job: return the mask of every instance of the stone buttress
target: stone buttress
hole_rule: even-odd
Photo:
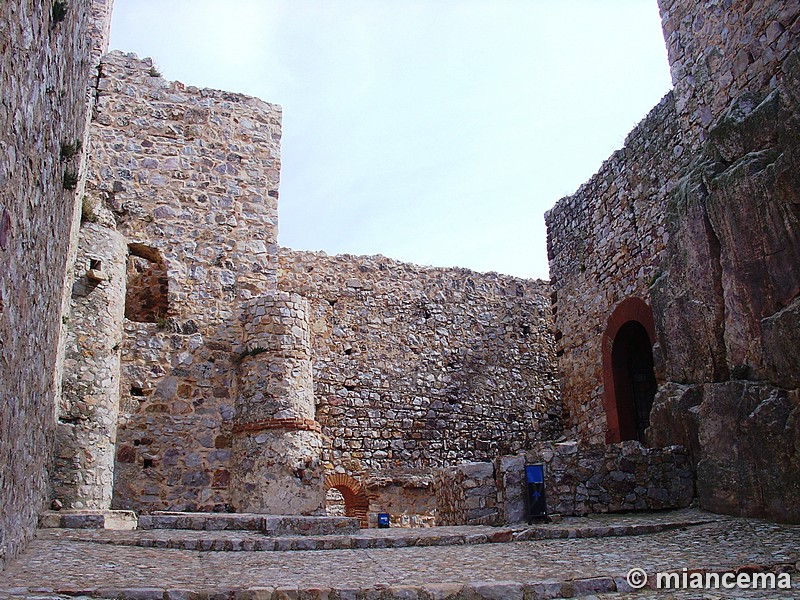
[[[323,444],[320,425],[315,419],[308,309],[307,300],[296,294],[278,293],[249,300],[243,308],[244,349],[238,371],[238,392],[232,438],[231,495],[237,511],[278,514],[317,514],[324,510],[324,489],[320,456]]]
[[[113,490],[115,451],[120,392],[120,350],[125,301],[127,247],[122,236],[114,230],[96,223],[86,223],[81,227],[71,300],[71,315],[65,320],[68,327],[65,357],[65,373],[57,426],[55,459],[51,475],[54,496],[68,508],[83,509],[110,509]]]

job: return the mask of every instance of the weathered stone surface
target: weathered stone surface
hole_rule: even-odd
[[[493,460],[495,456],[524,449],[540,439],[553,439],[561,434],[561,410],[557,385],[546,283],[460,269],[425,268],[380,257],[337,256],[280,249],[280,288],[302,294],[308,301],[318,419],[333,442],[324,455],[326,470],[346,473],[356,478],[430,473],[431,469],[458,462]]]
[[[654,401],[650,416],[650,427],[647,432],[647,445],[652,448],[660,448],[674,444],[686,448],[694,465],[701,455],[701,451],[699,439],[699,406],[703,398],[703,389],[701,385],[685,385],[669,382],[660,388]]]
[[[52,494],[68,508],[81,509],[109,509],[113,492],[113,475],[120,392],[120,353],[125,296],[125,263],[127,248],[121,235],[112,229],[90,222],[83,222],[79,233],[78,252],[73,273],[71,308],[67,334],[62,397],[59,408],[54,465],[51,471]]]
[[[681,140],[674,98],[670,92],[626,138],[624,148],[614,153],[601,167],[600,171],[573,195],[562,199],[546,214],[553,308],[560,368],[562,373],[561,385],[568,430],[585,441],[604,443],[607,425],[603,404],[602,337],[614,309],[627,298],[649,299],[648,287],[660,274],[659,259],[667,240],[664,205],[688,160],[688,154],[674,151],[680,146]]]
[[[39,528],[46,528],[104,529],[119,531],[129,531],[137,529],[138,522],[136,514],[131,511],[93,510],[72,510],[68,509],[61,511],[47,511],[39,516]]]
[[[738,445],[703,435],[712,386],[731,380],[758,380],[792,397],[799,385],[800,224],[797,208],[800,203],[799,122],[800,56],[797,49],[800,30],[796,1],[705,3],[700,11],[696,2],[661,0],[659,4],[675,88],[662,105],[663,125],[656,109],[628,138],[625,149],[612,156],[597,175],[571,197],[562,199],[546,217],[565,403],[575,432],[584,439],[601,441],[605,428],[602,399],[609,397],[607,368],[603,371],[603,332],[618,302],[632,296],[648,301],[653,309],[656,337],[653,349],[656,379],[661,388],[654,406],[647,436],[651,445],[684,444],[705,470],[698,470],[700,497],[736,495],[752,499],[754,483],[747,475],[733,476]],[[739,503],[729,500],[714,500],[727,510],[786,516],[783,504],[769,513],[758,500]],[[761,444],[787,444],[779,419],[760,423]],[[722,483],[705,481],[710,465],[724,473]],[[765,465],[767,479],[778,480],[784,468]],[[785,448],[765,448],[762,454],[780,456]],[[643,185],[629,185],[642,172],[648,173]],[[757,444],[758,436],[741,441],[745,448]],[[753,428],[744,427],[740,435],[754,436]],[[715,457],[706,461],[706,444]]]
[[[440,471],[435,482],[438,508],[437,523],[447,525],[480,524],[498,524],[521,521],[527,518],[525,464],[543,463],[545,467],[545,485],[548,514],[584,516],[590,514],[638,510],[656,510],[689,506],[694,496],[694,470],[688,451],[677,446],[655,449],[647,449],[634,440],[618,444],[585,446],[574,443],[541,443],[524,455],[512,457],[499,457],[495,463],[468,463],[447,468]]]
[[[390,525],[400,527],[429,527],[437,524],[436,519],[437,507],[432,474],[392,474],[382,473],[369,476],[364,482],[369,498],[368,525],[376,528],[378,513],[388,513],[390,517]]]
[[[498,502],[502,512],[501,519],[502,523],[517,523],[523,521],[527,516],[525,466],[525,455],[507,456],[498,457],[495,462],[495,470],[498,481]]]
[[[700,407],[699,439],[703,453],[697,467],[697,489],[701,505],[709,510],[731,514],[744,514],[790,522],[800,522],[800,452],[800,394],[797,390],[787,391],[766,384],[737,381],[704,385],[704,400]]]
[[[744,93],[762,94],[775,84],[787,54],[796,47],[800,30],[797,26],[797,4],[792,0],[782,0],[754,3],[737,1],[724,3],[714,0],[702,4],[680,0],[659,0],[663,31],[670,63],[679,118],[683,135],[683,143],[688,148],[698,148],[707,137],[710,124],[724,114],[732,102]]]
[[[694,497],[694,471],[688,452],[683,448],[676,446],[654,449],[645,448],[637,440],[608,445],[584,445],[572,443],[553,444],[543,443],[526,455],[527,463],[544,463],[548,512],[564,515],[584,515],[596,513],[687,507]]]
[[[33,536],[39,511],[49,502],[47,468],[52,457],[56,407],[59,398],[63,355],[62,327],[69,314],[69,276],[76,246],[79,206],[83,181],[81,166],[89,104],[92,71],[107,44],[111,2],[99,0],[74,0],[60,22],[53,19],[52,2],[25,0],[4,4],[0,28],[0,87],[3,101],[0,116],[0,324],[0,533],[0,568]]]
[[[500,525],[503,517],[498,507],[498,491],[493,464],[488,462],[474,462],[457,465],[442,469],[435,474],[434,485],[437,503],[437,525]]]
[[[721,292],[721,274],[719,241],[706,216],[705,202],[708,192],[705,182],[708,165],[702,165],[678,183],[672,193],[667,207],[666,222],[668,245],[663,261],[669,264],[668,270],[661,273],[650,288],[655,324],[665,367],[666,380],[679,382],[716,381],[727,379],[728,369],[725,358],[724,326],[725,310]]]

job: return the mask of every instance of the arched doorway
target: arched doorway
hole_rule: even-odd
[[[329,497],[332,503],[331,510],[328,514],[333,515],[340,512],[340,501],[344,502],[344,516],[359,518],[361,528],[368,528],[369,498],[361,483],[352,477],[341,473],[337,473],[325,477],[326,505]],[[337,490],[340,494],[326,494],[331,489]],[[341,500],[338,499],[341,494]]]
[[[637,298],[628,298],[617,307],[610,318],[603,340],[603,355],[604,405],[608,427],[606,438],[607,444],[628,440],[638,440],[644,442],[644,433],[649,424],[649,417],[657,387],[653,364],[654,327],[651,308],[642,300]]]

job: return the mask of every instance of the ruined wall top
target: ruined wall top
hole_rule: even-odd
[[[165,316],[179,321],[193,319],[196,324],[234,322],[237,303],[276,289],[277,255],[277,211],[280,164],[281,107],[244,95],[189,86],[163,80],[149,59],[140,59],[134,54],[112,53],[103,58],[98,86],[97,109],[92,128],[87,196],[88,203],[108,209],[119,230],[149,258],[163,260],[169,282],[169,308]]]
[[[548,283],[468,270],[423,267],[376,256],[331,256],[318,252],[300,252],[280,249],[280,287],[308,298],[317,417],[333,444],[324,453],[326,469],[360,477],[421,470],[465,460],[484,460],[502,452],[516,452],[541,439],[553,439],[561,435],[561,405],[558,391]]]

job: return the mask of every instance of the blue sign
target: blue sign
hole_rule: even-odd
[[[378,513],[378,528],[388,528],[390,524],[390,517],[389,513]]]
[[[528,483],[544,483],[544,464],[535,464],[533,465],[526,465],[526,479]]]

